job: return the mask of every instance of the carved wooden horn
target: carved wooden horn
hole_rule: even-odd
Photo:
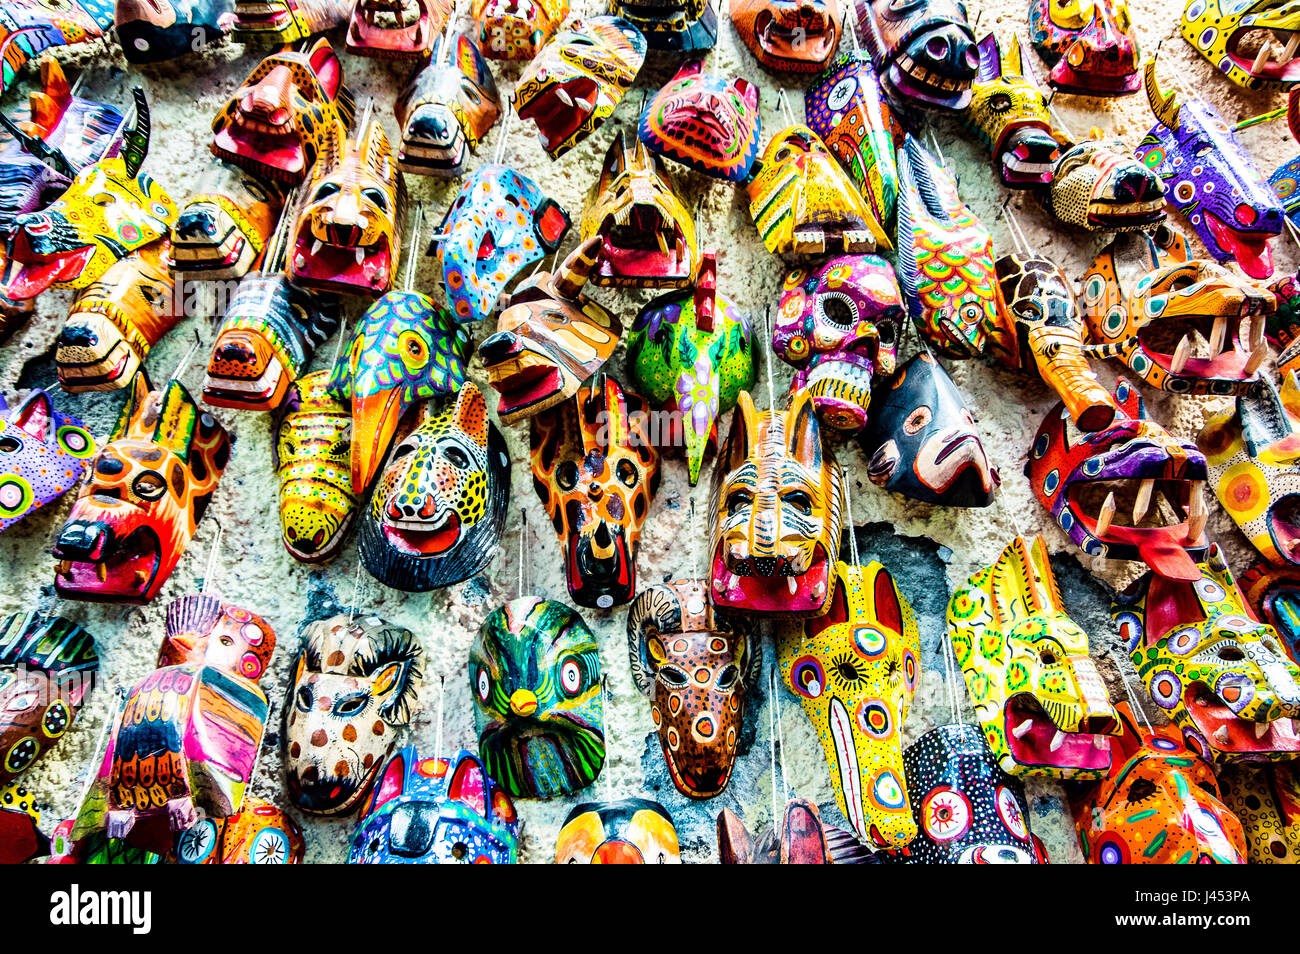
[[[1156,76],[1156,56],[1147,60],[1144,70],[1144,86],[1150,107],[1157,120],[1172,132],[1177,132],[1179,128],[1179,115],[1181,107],[1176,101],[1176,91],[1165,95],[1160,90]]]
[[[598,260],[601,243],[601,236],[592,236],[583,242],[570,253],[561,264],[554,277],[554,290],[561,297],[572,300],[577,298]]]

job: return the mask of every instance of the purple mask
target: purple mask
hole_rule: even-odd
[[[43,390],[32,390],[17,407],[11,409],[0,396],[0,532],[15,523],[28,513],[59,497],[79,484],[96,449],[93,437],[80,421],[53,410],[49,395]]]

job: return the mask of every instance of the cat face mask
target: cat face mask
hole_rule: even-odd
[[[91,434],[80,421],[55,410],[48,394],[42,389],[30,391],[24,400],[11,409],[0,396],[0,531],[7,529],[26,515],[63,495],[80,482],[96,452],[95,442]]]
[[[747,178],[758,152],[760,125],[758,88],[748,80],[705,74],[702,59],[685,63],[673,79],[652,98],[640,118],[639,137],[650,150],[707,175],[733,182],[742,182]]]

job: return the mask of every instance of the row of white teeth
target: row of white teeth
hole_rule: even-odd
[[[806,254],[826,251],[826,233],[820,229],[796,230],[793,235],[795,251]],[[876,246],[874,237],[868,229],[848,229],[839,233],[846,250],[851,253],[874,250]]]
[[[1054,167],[1054,163],[1038,163],[1020,159],[1012,154],[1004,154],[1004,164],[1013,171],[1039,174],[1051,171]]]
[[[808,385],[817,384],[824,380],[831,379],[841,381],[848,385],[861,388],[870,388],[872,381],[872,375],[866,368],[846,362],[834,361],[825,361],[813,368],[808,377]]]
[[[597,101],[597,92],[590,93],[590,101],[579,98],[575,101],[574,99],[563,86],[559,86],[556,90],[555,95],[563,104],[570,108],[579,107],[587,113],[589,113],[595,110]]]
[[[714,589],[720,594],[736,588],[739,584],[740,578],[737,574],[731,573],[725,583],[720,577],[714,581]],[[788,592],[792,596],[796,595],[798,589],[797,576],[786,576]],[[825,591],[824,584],[819,582],[812,585],[811,590],[814,599],[820,601]]]
[[[1268,349],[1264,337],[1264,321],[1261,316],[1260,320],[1243,319],[1244,323],[1248,326],[1245,336],[1250,339],[1250,353],[1243,370],[1245,375],[1254,374],[1268,357]],[[1229,319],[1226,315],[1215,318],[1209,342],[1209,358],[1213,359],[1225,351]],[[1181,374],[1191,356],[1193,344],[1192,340],[1194,332],[1183,336],[1176,348],[1171,359],[1169,370],[1172,375]],[[1232,350],[1239,350],[1238,344],[1234,341]]]
[[[1271,39],[1276,39],[1279,45],[1283,43],[1283,37],[1276,31],[1271,31],[1271,38],[1266,37],[1259,50],[1251,68],[1251,73],[1259,73],[1262,67],[1272,60],[1275,46]],[[1288,31],[1290,36],[1285,40],[1285,48],[1278,58],[1279,62],[1284,64],[1290,61],[1300,47],[1300,31]]]
[[[1208,518],[1208,509],[1204,494],[1204,481],[1197,481],[1192,484],[1187,514],[1188,530],[1186,542],[1195,543],[1203,534]],[[1155,479],[1146,479],[1141,482],[1132,511],[1132,526],[1136,527],[1148,512],[1152,500]],[[1115,496],[1113,490],[1107,496],[1101,508],[1096,524],[1094,535],[1100,538],[1108,532],[1117,511]]]
[[[969,87],[969,82],[949,80],[938,75],[915,63],[906,53],[899,55],[896,64],[913,78],[933,87],[950,91],[964,90]]]
[[[1058,729],[1055,733],[1049,745],[1049,751],[1054,752],[1059,750],[1069,736],[1072,735],[1076,738],[1088,738],[1094,747],[1100,750],[1106,750],[1109,746],[1108,737],[1100,734],[1074,733],[1067,733]],[[1018,740],[1024,737],[1033,727],[1033,720],[1028,718],[1011,730],[1013,735]]]

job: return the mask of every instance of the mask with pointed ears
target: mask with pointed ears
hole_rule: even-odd
[[[495,80],[482,54],[469,36],[457,34],[450,38],[440,34],[435,41],[431,61],[413,77],[397,99],[395,112],[401,134],[397,155],[398,168],[406,173],[452,178],[462,175],[467,168],[470,151],[475,149],[501,114],[501,103]]]
[[[816,804],[806,799],[788,798],[778,827],[770,826],[753,835],[730,809],[723,809],[717,817],[717,837],[720,864],[806,865],[836,863],[830,848],[830,841],[837,831],[824,823]],[[852,835],[844,835],[849,841],[858,844]]]
[[[917,107],[956,112],[965,109],[970,100],[970,86],[976,75],[979,60],[965,5],[961,0],[855,0],[855,14],[884,90],[894,105],[906,108]]]
[[[0,532],[12,526],[29,513],[60,497],[80,482],[96,452],[95,442],[91,434],[79,420],[55,410],[48,392],[35,388],[13,409],[0,396]]]
[[[1024,67],[1019,39],[1013,34],[1004,51],[995,34],[990,33],[981,40],[978,47],[980,59],[979,75],[972,87],[972,101],[963,116],[965,122],[991,150],[994,167],[1005,187],[1025,189],[1049,184],[1062,146],[1053,128],[1045,97]]]
[[[170,267],[174,272],[191,274],[200,279],[238,279],[247,274],[262,254],[280,216],[283,198],[277,189],[268,187],[252,174],[222,160],[212,159],[200,176],[195,191],[182,205],[170,233],[171,245]]]
[[[454,12],[455,0],[416,0],[412,8],[408,8],[404,0],[358,0],[352,8],[346,38],[346,49],[352,55],[423,64],[429,61],[434,44],[441,36],[449,15]]]
[[[1087,138],[1063,149],[1052,172],[1050,190],[1043,195],[1044,206],[1061,222],[1091,231],[1123,232],[1149,229],[1162,223],[1166,218],[1164,182],[1159,175],[1136,158],[1122,140],[1104,135],[1100,129],[1093,127]]]
[[[840,0],[730,0],[729,9],[731,19],[741,39],[761,64],[773,70],[805,73],[823,70],[839,46],[842,15]]]
[[[495,59],[529,61],[535,57],[569,13],[569,0],[473,0],[471,15],[478,28],[478,42],[485,56]]]
[[[1138,72],[1141,56],[1126,0],[1031,0],[1029,8],[1029,29],[1034,48],[1051,69],[1047,81],[1054,90],[1093,96],[1120,96],[1136,92],[1141,82]]]
[[[703,61],[698,59],[683,64],[676,75],[648,103],[640,118],[638,136],[650,150],[709,176],[735,182],[746,181],[757,156],[761,122],[758,88],[748,80],[736,77],[728,79],[704,72]]]

